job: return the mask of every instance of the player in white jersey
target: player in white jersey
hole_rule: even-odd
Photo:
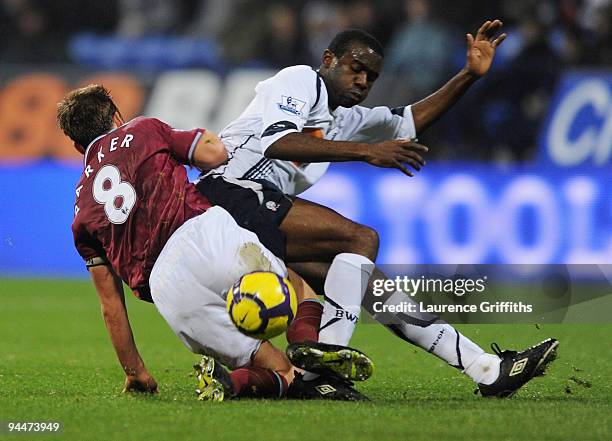
[[[329,162],[362,161],[380,167],[397,168],[409,176],[414,175],[406,166],[419,170],[425,164],[421,156],[428,149],[412,140],[432,124],[458,100],[476,80],[487,73],[492,63],[497,46],[505,39],[505,34],[497,35],[503,23],[495,20],[484,22],[475,37],[467,33],[467,57],[465,67],[438,91],[414,105],[396,109],[381,107],[369,109],[358,105],[366,98],[382,67],[383,47],[367,33],[356,30],[340,32],[324,52],[319,70],[315,71],[306,66],[289,67],[257,85],[256,96],[239,118],[228,125],[220,135],[228,150],[228,162],[204,176],[199,187],[213,203],[222,205],[247,229],[271,219],[286,235],[287,243],[269,243],[266,237],[259,237],[269,249],[283,257],[288,265],[326,295],[317,342],[335,345],[347,345],[359,316],[360,308],[378,251],[378,236],[374,230],[348,220],[329,208],[294,197],[315,182],[325,171]],[[477,383],[483,395],[509,396],[536,375],[553,357],[558,342],[550,339],[521,353],[511,352],[489,354],[449,325],[434,316],[420,314],[387,326],[404,340],[415,344],[460,369]],[[288,337],[291,344],[287,351],[295,365],[312,364],[312,357],[334,347],[300,344],[309,339]],[[316,314],[311,302],[306,302],[297,309],[308,310],[308,318]],[[401,293],[395,293],[388,301],[407,298]],[[517,376],[517,362],[521,368]]]
[[[314,132],[328,140],[366,142],[376,142],[391,139],[410,139],[417,136],[410,107],[397,109],[378,107],[372,109],[360,106],[330,108],[328,92],[323,79],[319,73],[308,66],[301,65],[285,68],[272,77],[258,84],[255,97],[240,117],[225,127],[220,135],[232,156],[226,164],[209,172],[209,175],[223,174],[226,178],[241,179],[264,179],[274,184],[286,194],[299,194],[315,183],[328,167],[329,162],[303,163],[269,158],[265,156],[267,148],[289,133],[300,132]]]

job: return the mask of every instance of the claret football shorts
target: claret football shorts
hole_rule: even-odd
[[[261,342],[239,332],[232,322],[226,309],[226,294],[231,285],[243,275],[253,271],[272,271],[285,277],[288,273],[283,262],[263,246],[255,234],[239,226],[225,209],[215,206],[201,215],[191,219],[181,226],[168,240],[154,266],[150,278],[151,295],[158,310],[176,334],[193,353],[211,355],[231,369],[249,365],[252,356],[259,348]]]

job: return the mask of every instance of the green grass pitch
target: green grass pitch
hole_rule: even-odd
[[[494,340],[502,347],[525,347],[552,335],[560,339],[559,357],[546,376],[531,383],[510,400],[486,400],[473,394],[475,387],[467,378],[437,359],[403,342],[376,324],[363,324],[358,327],[353,343],[367,352],[377,364],[374,375],[369,381],[356,386],[372,398],[370,403],[263,401],[248,400],[220,403],[196,402],[191,366],[198,358],[189,352],[172,333],[153,306],[128,298],[128,307],[137,342],[146,364],[159,383],[160,392],[157,396],[125,395],[120,394],[123,377],[102,321],[96,295],[89,281],[0,280],[0,419],[5,426],[8,421],[60,421],[63,425],[62,434],[0,435],[0,439],[151,440],[343,440],[563,440],[612,439],[612,353],[610,349],[612,325],[531,325],[476,325],[460,327],[464,333],[486,347]]]

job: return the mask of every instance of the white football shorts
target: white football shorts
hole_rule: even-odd
[[[254,271],[272,271],[286,278],[287,270],[283,262],[262,245],[255,234],[237,225],[229,213],[219,206],[214,206],[201,215],[189,220],[174,232],[164,247],[153,268],[150,278],[151,295],[158,310],[176,334],[192,352],[212,356],[232,369],[249,365],[252,356],[259,348],[261,341],[242,334],[233,324],[226,309],[226,292],[242,275]]]

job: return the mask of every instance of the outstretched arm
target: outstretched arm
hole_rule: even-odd
[[[503,24],[500,20],[486,21],[481,27],[475,38],[469,32],[466,36],[467,40],[467,49],[466,64],[464,68],[439,90],[426,98],[412,105],[412,112],[417,133],[421,133],[434,123],[463,96],[469,87],[478,79],[483,76],[489,71],[495,55],[496,49],[506,38],[506,34],[496,35],[501,28]]]
[[[293,132],[282,137],[269,146],[264,153],[265,157],[290,161],[307,162],[335,162],[362,161],[378,167],[399,169],[405,174],[412,177],[413,173],[406,168],[404,163],[418,171],[426,163],[420,155],[428,151],[427,147],[409,140],[390,140],[372,144],[346,141],[334,141],[316,138],[304,133]]]
[[[110,266],[102,265],[89,268],[91,277],[100,299],[104,321],[120,363],[126,375],[126,379],[123,392],[132,391],[157,392],[157,385],[155,379],[149,374],[137,349],[134,340],[126,309],[122,283],[121,279],[113,272]]]

